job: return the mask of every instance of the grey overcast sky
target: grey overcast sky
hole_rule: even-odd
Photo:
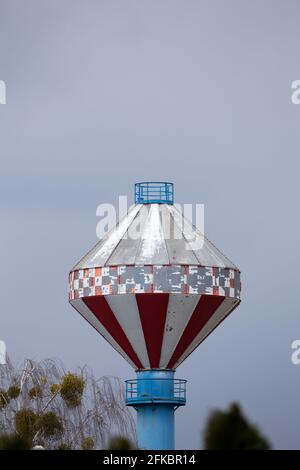
[[[18,363],[24,358],[59,357],[70,368],[88,363],[98,375],[116,375],[123,379],[135,377],[132,369],[67,303],[67,272],[96,241],[96,206],[103,202],[116,203],[119,195],[128,194],[132,200],[134,182],[152,179],[174,181],[177,202],[205,203],[205,234],[242,269],[242,305],[178,368],[177,377],[188,379],[188,405],[176,412],[177,448],[198,448],[206,414],[213,408],[226,406],[233,400],[238,400],[249,417],[260,426],[276,448],[300,448],[300,367],[291,364],[291,341],[300,339],[299,302],[299,173],[300,106],[291,103],[291,82],[300,78],[299,54],[300,32],[299,24],[300,4],[298,0],[158,0],[0,0],[0,77],[7,85],[7,105],[0,105],[0,137],[1,283],[0,338],[6,341],[10,356]]]

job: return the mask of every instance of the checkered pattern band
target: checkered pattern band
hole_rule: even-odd
[[[121,266],[83,269],[72,271],[69,275],[69,300],[100,295],[151,293],[170,293],[193,294],[204,294],[229,297],[233,298],[240,299],[241,282],[240,281],[240,272],[236,270],[228,268],[207,267],[199,266],[169,265],[157,265],[153,266]]]

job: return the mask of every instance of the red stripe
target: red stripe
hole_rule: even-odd
[[[136,294],[136,298],[143,330],[144,336],[149,358],[151,368],[158,368],[159,366],[161,351],[168,305],[169,294],[162,293],[158,294]]]
[[[167,368],[172,368],[179,358],[183,355],[187,348],[198,334],[207,322],[226,298],[222,296],[202,295],[184,331],[168,364]]]
[[[186,360],[194,351],[202,342],[202,341],[206,340],[221,323],[235,310],[238,305],[239,305],[240,301],[239,302],[233,305],[232,307],[226,314],[209,332],[203,339],[200,343],[195,346],[185,358],[184,360]],[[180,358],[179,359],[180,361]]]
[[[136,366],[136,367],[143,370],[143,366],[140,361],[132,347],[128,339],[123,330],[109,306],[106,301],[104,296],[92,296],[88,297],[82,298],[83,301],[91,311],[97,318],[105,328]]]

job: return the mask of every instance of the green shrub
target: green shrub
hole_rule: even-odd
[[[31,399],[35,399],[43,397],[42,396],[42,390],[40,386],[34,386],[29,390],[28,394]]]
[[[38,416],[35,412],[30,409],[24,408],[16,412],[15,417],[15,428],[17,433],[22,437],[31,441],[37,431]]]
[[[73,408],[80,405],[85,385],[84,379],[76,374],[69,373],[64,376],[60,389],[60,394],[63,400],[64,400],[68,407]]]
[[[124,437],[118,436],[116,436],[111,439],[109,443],[108,450],[130,450],[133,448],[131,443],[130,440]]]
[[[82,444],[82,450],[92,450],[94,447],[94,441],[91,437],[87,437],[83,439]]]
[[[11,385],[8,390],[7,393],[10,399],[14,399],[18,397],[19,396],[21,391],[19,386],[15,385]]]
[[[41,430],[45,437],[56,437],[60,435],[63,431],[63,426],[61,418],[54,413],[53,411],[49,411],[39,416],[38,423],[38,428]]]
[[[62,443],[55,449],[60,450],[72,450],[72,448],[70,444],[66,443]]]
[[[207,450],[267,450],[271,447],[268,441],[260,432],[256,426],[249,422],[247,418],[243,414],[240,407],[237,403],[232,403],[227,410],[223,411],[219,410],[214,411],[209,417],[206,426],[204,434],[204,448]]]
[[[0,450],[29,450],[30,448],[30,441],[16,434],[12,434],[8,435],[4,435],[0,436]]]
[[[55,384],[55,383],[50,386],[50,391],[52,395],[53,395],[57,394],[60,390],[60,386],[59,384]]]

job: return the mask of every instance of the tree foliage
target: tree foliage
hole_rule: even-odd
[[[20,410],[16,411],[15,416],[15,430],[19,436],[32,441],[36,433],[38,428],[37,423],[38,419],[38,415],[32,410],[28,408],[21,408]]]
[[[124,404],[124,393],[123,386],[117,378],[111,377],[103,377],[97,380],[87,367],[79,368],[74,372],[66,371],[59,361],[47,359],[38,363],[31,360],[26,360],[19,369],[15,368],[9,360],[6,365],[0,365],[0,447],[6,445],[10,448],[24,448],[30,446],[41,445],[47,449],[83,449],[87,450],[107,448],[114,435],[128,436],[131,442],[135,442],[135,430],[133,418],[131,413]]]
[[[133,449],[132,444],[128,438],[121,436],[115,436],[111,438],[111,439],[108,446],[108,450],[114,450],[112,451],[119,450],[131,450]]]
[[[243,414],[238,403],[232,403],[229,407],[229,409],[224,411],[216,410],[212,412],[207,421],[204,433],[204,449],[209,450],[265,450],[270,449],[270,444],[267,439],[263,436],[255,425],[251,424]]]
[[[65,402],[68,407],[73,408],[79,406],[81,403],[83,393],[85,385],[85,380],[81,377],[71,373],[67,373],[63,378],[62,382],[59,388],[60,390],[60,394],[62,398]]]
[[[17,434],[12,434],[10,435],[4,435],[0,436],[0,450],[29,450],[30,448],[30,441],[27,441],[29,440],[23,438]]]

